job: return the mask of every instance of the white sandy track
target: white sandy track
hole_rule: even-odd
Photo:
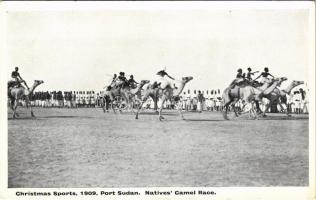
[[[34,109],[37,119],[31,119],[29,112],[20,108],[20,119],[15,120],[11,119],[12,113],[9,113],[9,129],[8,133],[9,149],[9,175],[8,179],[9,187],[137,187],[160,186],[308,186],[308,116],[295,116],[288,118],[281,115],[274,115],[262,120],[248,120],[244,118],[229,121],[225,121],[220,113],[185,113],[186,120],[182,122],[176,114],[170,111],[166,114],[167,121],[159,122],[156,115],[145,114],[140,116],[140,120],[135,120],[132,114],[122,114],[104,113],[99,109],[86,108],[78,109]]]

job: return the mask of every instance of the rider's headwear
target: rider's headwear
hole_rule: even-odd
[[[162,71],[157,72],[157,75],[159,75],[163,76],[167,74],[164,70],[160,70]]]
[[[15,67],[16,72],[19,68],[17,67]]]
[[[266,68],[265,66],[264,71],[268,72],[269,70],[267,66]]]
[[[249,68],[246,69],[249,71],[253,70],[249,67]]]
[[[122,76],[124,76],[126,74],[123,72],[118,73]]]
[[[133,78],[133,75],[130,75],[130,78]]]
[[[238,72],[242,72],[242,69],[240,68],[236,71]]]

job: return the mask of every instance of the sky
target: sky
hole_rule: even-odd
[[[7,41],[6,46],[8,79],[15,66],[19,66],[21,76],[31,85],[34,79],[45,81],[39,90],[101,90],[109,81],[114,73],[124,72],[128,75],[133,74],[136,80],[146,79],[153,80],[158,71],[165,68],[170,75],[178,79],[184,76],[194,76],[193,80],[188,84],[187,88],[206,89],[226,88],[236,75],[238,67],[244,70],[251,66],[254,71],[262,71],[264,67],[269,67],[271,73],[277,77],[286,77],[290,80],[308,80],[309,41],[308,37],[309,31],[308,10],[300,9],[211,9],[197,9],[173,10],[168,9],[150,10],[138,9],[132,10],[108,9],[92,11],[11,11],[6,13],[6,25]]]

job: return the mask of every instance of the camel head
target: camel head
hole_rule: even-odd
[[[287,78],[285,77],[280,77],[282,78],[277,78],[279,79],[278,82],[277,86],[280,86],[282,82],[287,80]]]
[[[44,83],[44,81],[40,80],[34,80],[34,85],[38,86],[39,85]]]
[[[280,80],[282,82],[288,80],[286,77],[281,77]]]
[[[191,76],[187,76],[189,77],[182,77],[182,81],[185,83],[187,83],[193,79],[193,77]]]
[[[149,80],[141,80],[140,85],[144,85],[150,82]]]
[[[304,84],[304,81],[299,81],[293,80],[291,83],[292,87],[296,87],[296,86]]]
[[[29,90],[34,90],[38,85],[39,87],[39,85],[44,83],[44,81],[40,80],[34,80],[34,82],[32,88]]]

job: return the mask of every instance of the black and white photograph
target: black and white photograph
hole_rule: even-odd
[[[6,159],[1,159],[2,193],[18,199],[38,196],[54,196],[59,187],[66,189],[63,195],[73,195],[79,198],[126,195],[140,198],[171,197],[222,199],[221,188],[300,188],[307,192],[301,199],[314,199],[314,155],[315,87],[315,19],[314,2],[225,2],[54,2],[5,2],[1,11],[2,34],[1,89],[1,154]],[[88,193],[80,188],[99,188]],[[67,193],[71,187],[75,189],[73,194]],[[119,189],[110,194],[113,188]]]

